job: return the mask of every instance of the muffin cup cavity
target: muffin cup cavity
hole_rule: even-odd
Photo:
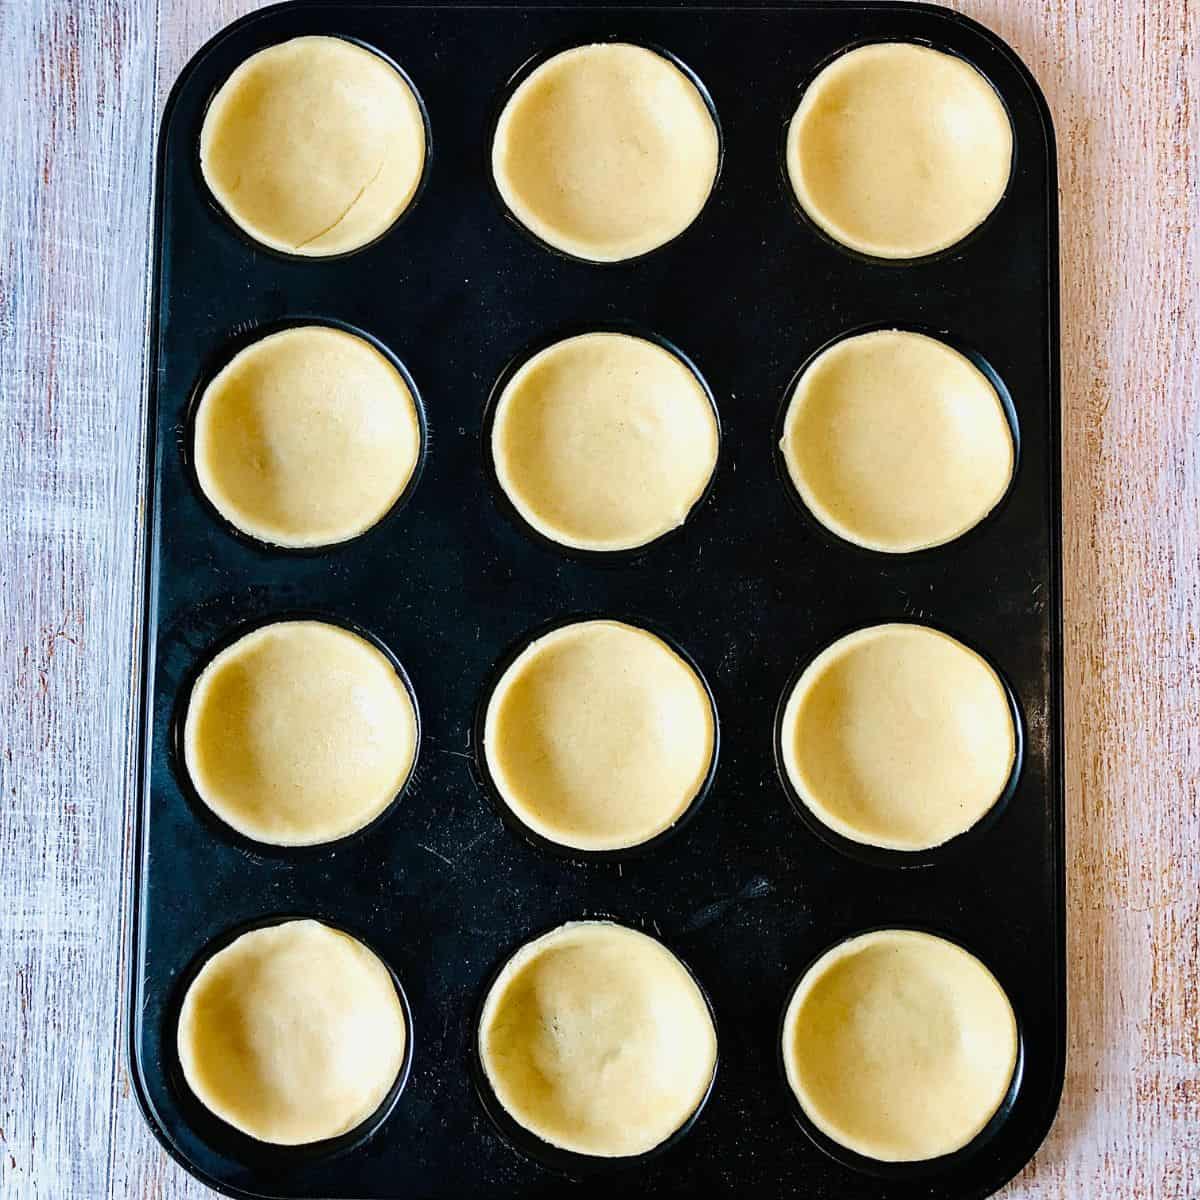
[[[565,260],[600,268],[617,268],[636,264],[673,246],[701,221],[720,183],[724,159],[724,135],[715,104],[708,90],[695,71],[672,52],[654,43],[605,32],[590,41],[573,39],[535,53],[513,73],[497,102],[488,131],[486,169],[492,195],[510,223],[535,245]],[[686,223],[654,244],[615,253],[603,252],[590,256],[584,251],[581,238],[561,237],[556,241],[546,228],[539,231],[532,226],[544,223],[536,215],[519,213],[498,177],[495,166],[495,148],[514,100],[533,76],[556,60],[604,48],[621,48],[647,52],[662,60],[694,88],[711,122],[716,144],[712,175],[706,196]]]
[[[721,418],[715,394],[695,361],[671,340],[632,322],[600,321],[557,329],[530,342],[507,362],[493,385],[484,408],[481,429],[481,458],[489,489],[499,509],[521,533],[561,557],[597,567],[620,567],[638,562],[664,544],[685,535],[695,521],[702,519],[722,468],[724,443]],[[711,408],[716,440],[715,454],[705,484],[692,501],[681,521],[637,544],[608,547],[561,539],[531,521],[519,508],[501,480],[492,441],[499,407],[515,377],[529,364],[560,345],[593,335],[612,335],[644,341],[671,356],[691,374]]]
[[[609,1156],[580,1153],[548,1143],[516,1119],[501,1102],[488,1076],[479,1047],[480,1033],[489,997],[514,958],[528,947],[567,927],[561,924],[537,931],[510,946],[488,972],[474,1009],[470,1030],[467,1068],[478,1100],[495,1132],[515,1150],[545,1167],[570,1177],[585,1178],[633,1171],[669,1152],[685,1139],[702,1116],[715,1087],[721,1059],[720,1032],[711,998],[692,968],[674,949],[660,938],[653,938],[670,953],[698,991],[716,1037],[716,1052],[708,1082],[691,1114],[670,1134],[648,1150],[634,1155]],[[610,913],[596,913],[579,918],[577,923],[611,924],[651,936],[639,927],[641,922],[626,920]]]
[[[194,136],[194,169],[197,182],[212,209],[226,228],[253,250],[282,260],[308,264],[336,262],[368,250],[387,237],[403,223],[419,202],[429,177],[433,148],[430,118],[422,95],[411,77],[396,61],[367,41],[338,32],[301,35],[262,46],[232,67],[209,95]],[[255,231],[252,219],[241,219],[228,207],[240,185],[240,177],[232,187],[226,182],[216,184],[205,167],[203,145],[216,105],[232,101],[237,95],[227,87],[253,66],[265,61],[258,56],[276,54],[302,41],[339,44],[354,52],[367,54],[390,70],[402,86],[405,106],[411,103],[411,112],[405,115],[419,122],[421,146],[421,163],[414,179],[404,186],[406,198],[390,220],[380,223],[356,242],[324,251],[308,250],[303,245],[293,246],[265,230]],[[335,228],[355,207],[362,196],[362,191],[330,226]],[[315,241],[330,231],[325,228],[309,241]]]
[[[995,662],[970,642],[943,628],[926,623],[917,626],[951,639],[978,657],[994,673],[1003,690],[1012,724],[1014,743],[1013,761],[1005,784],[995,800],[973,825],[938,845],[917,849],[902,849],[878,845],[848,837],[825,822],[799,794],[786,766],[782,747],[788,703],[804,675],[822,654],[852,635],[888,624],[885,620],[878,625],[857,626],[829,639],[803,657],[789,677],[776,705],[772,738],[777,778],[791,808],[811,834],[827,846],[850,858],[874,867],[907,869],[933,866],[967,852],[1000,821],[1017,791],[1024,765],[1025,727],[1020,705],[1013,687]],[[901,619],[890,624],[907,623]]]
[[[555,618],[531,630],[512,643],[490,672],[481,691],[472,727],[471,749],[473,773],[477,783],[506,827],[538,850],[580,865],[623,862],[651,855],[683,831],[695,819],[708,795],[715,777],[720,753],[720,722],[715,697],[706,676],[692,657],[677,641],[654,624],[635,617],[627,617],[605,613],[582,613]],[[645,840],[632,845],[608,848],[585,848],[554,840],[526,823],[504,797],[488,763],[485,736],[489,707],[498,687],[513,666],[532,645],[560,631],[593,622],[616,623],[657,639],[688,668],[702,688],[710,710],[712,725],[712,750],[704,776],[693,797],[670,825]]]
[[[776,1061],[780,1085],[793,1118],[808,1139],[829,1158],[862,1175],[899,1182],[948,1177],[982,1153],[1004,1128],[1016,1105],[1024,1082],[1026,1049],[1022,1018],[1003,983],[982,959],[955,937],[942,930],[908,922],[902,926],[878,925],[850,933],[826,946],[808,960],[789,988],[780,1011],[776,1034]],[[998,1106],[980,1130],[958,1149],[932,1158],[889,1161],[857,1152],[822,1129],[805,1109],[789,1078],[786,1043],[789,1032],[789,1017],[797,993],[810,977],[836,952],[859,940],[879,936],[910,933],[937,939],[966,954],[991,977],[1008,1000],[1015,1025],[1015,1059],[1007,1087]]]
[[[428,460],[430,434],[425,406],[421,394],[406,365],[390,348],[369,332],[348,322],[329,317],[296,314],[281,320],[236,329],[216,354],[211,356],[198,376],[186,406],[180,440],[180,448],[190,487],[205,511],[228,533],[245,544],[267,554],[302,558],[334,554],[390,525],[407,507],[419,485]],[[210,386],[241,354],[274,335],[305,328],[326,329],[346,334],[364,343],[380,355],[395,371],[407,389],[415,413],[417,444],[415,461],[403,487],[389,505],[373,520],[360,529],[329,541],[306,544],[283,544],[263,538],[242,528],[218,507],[201,482],[196,459],[197,418],[201,404]]]
[[[963,542],[982,536],[1002,514],[1015,488],[1021,464],[1021,437],[1016,408],[1004,380],[981,353],[944,332],[917,325],[874,322],[848,329],[831,338],[807,356],[790,379],[781,396],[772,433],[772,455],[777,476],[795,510],[822,539],[863,558],[878,561],[923,561],[939,554],[954,553]],[[863,538],[854,538],[849,530],[837,527],[812,509],[797,484],[785,445],[789,429],[789,420],[800,386],[812,369],[834,351],[864,344],[875,334],[890,334],[927,340],[965,360],[989,384],[997,399],[1011,444],[1011,464],[1006,483],[989,508],[964,527],[928,544],[909,546],[874,544]]]
[[[192,1130],[215,1152],[248,1170],[289,1169],[338,1157],[364,1146],[388,1120],[404,1092],[411,1072],[416,1036],[409,1000],[399,976],[387,959],[361,935],[335,921],[308,913],[288,912],[257,917],[238,923],[215,936],[197,951],[178,979],[166,1009],[161,1038],[169,1083]],[[406,1037],[400,1068],[386,1095],[376,1109],[355,1127],[332,1138],[294,1145],[283,1145],[262,1141],[234,1127],[210,1110],[189,1087],[180,1060],[177,1037],[179,1021],[187,993],[203,967],[217,954],[246,934],[300,920],[315,919],[333,931],[345,935],[370,951],[386,970],[394,988],[405,1025]]]
[[[1007,101],[989,76],[971,58],[946,45],[927,38],[898,36],[856,39],[832,51],[802,80],[781,120],[777,155],[781,189],[794,213],[821,241],[866,267],[919,267],[936,264],[965,251],[984,233],[1007,200],[1017,165],[1018,143]],[[797,182],[797,159],[801,111],[820,98],[817,90],[866,54],[903,52],[907,49],[937,62],[939,58],[973,73],[962,77],[967,87],[983,82],[977,98],[994,103],[993,113],[1003,113],[1010,138],[1004,186],[994,190],[989,203],[981,199],[972,223],[958,226],[957,235],[947,232],[923,246],[887,246],[838,228],[839,220],[819,208]],[[938,179],[952,178],[955,172],[939,171]]]
[[[414,687],[403,665],[392,650],[371,632],[342,617],[316,610],[288,610],[239,623],[211,644],[194,662],[182,682],[171,717],[169,742],[174,775],[192,810],[212,835],[234,847],[240,852],[261,859],[282,861],[291,860],[312,862],[327,856],[332,849],[350,845],[367,836],[390,817],[413,785],[419,767],[422,743],[422,723],[421,710]],[[411,705],[414,722],[414,745],[412,759],[406,777],[390,801],[364,824],[333,839],[291,844],[261,841],[251,837],[225,821],[201,796],[189,770],[185,749],[185,730],[189,708],[197,683],[204,672],[221,654],[252,634],[272,626],[298,622],[310,622],[342,630],[364,641],[385,658],[403,686]]]

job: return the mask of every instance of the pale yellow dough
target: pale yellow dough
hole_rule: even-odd
[[[781,724],[781,750],[786,773],[798,795],[819,820],[847,838],[865,844],[907,851],[936,847],[971,827],[986,814],[1006,788],[1016,756],[1016,734],[1006,689],[986,660],[953,638],[920,625],[887,624],[860,630],[833,643],[805,669],[788,699]]]
[[[645,630],[607,619],[569,624],[533,641],[506,670],[487,703],[484,740],[487,768],[502,799],[522,823],[549,840],[580,850],[609,850],[639,845],[671,827],[687,809],[703,785],[714,754],[715,718],[706,690],[694,670],[662,640]]]
[[[892,929],[860,935],[830,949],[806,973],[787,1007],[781,1048],[788,1081],[808,1118],[828,1137],[861,1155],[887,1162],[920,1161],[961,1149],[983,1130],[1008,1094],[1018,1056],[1018,1031],[1013,1009],[1001,985],[975,957],[944,939],[916,931]]]
[[[308,256],[329,256],[358,249],[385,232],[408,207],[423,175],[426,153],[424,124],[418,101],[406,80],[380,56],[342,38],[308,35],[262,50],[240,64],[216,93],[205,115],[200,138],[200,159],[203,176],[216,199],[236,224],[257,241],[281,251]]]
[[[224,821],[250,839],[275,845],[308,845],[336,840],[368,824],[391,803],[408,779],[416,755],[417,715],[405,684],[387,657],[371,643],[340,627],[314,621],[285,621],[258,628],[219,653],[200,674],[189,699],[183,735],[187,771],[201,799]]]
[[[824,68],[806,90],[789,126],[786,157],[791,184],[804,211],[832,238],[862,253],[889,259],[917,258],[955,245],[988,217],[1007,189],[1013,158],[1011,125],[1003,103],[988,81],[970,64],[954,56],[909,42],[870,44],[845,53]]]
[[[408,1033],[401,1004],[390,974],[380,960],[358,941],[313,920],[296,920],[247,932],[206,961],[186,993],[178,1025],[178,1054],[189,1088],[206,1107],[229,1124],[261,1142],[300,1146],[352,1131],[377,1110],[395,1083],[403,1064]]]
[[[1014,438],[997,391],[983,373],[961,353],[932,338],[893,329],[846,338],[818,355],[799,378],[786,414],[781,447],[791,480],[810,511],[835,534],[862,546],[889,553],[909,552],[949,542],[980,522],[1005,495],[1014,470]]]
[[[717,1035],[702,993],[682,963],[658,941],[631,929],[608,922],[570,922],[523,946],[503,968],[484,1002],[478,1035],[479,1060],[499,1102],[519,1124],[552,1146],[591,1156],[628,1157],[649,1151],[675,1133],[703,1103],[716,1069]]]
[[[288,548],[308,548],[345,541],[365,531],[384,517],[407,487],[421,455],[421,430],[414,398],[401,372],[369,342],[338,329],[322,326],[302,326],[271,334],[240,351],[208,384],[197,407],[194,436],[195,464],[200,486],[215,508],[238,529],[263,541]]]
[[[714,407],[698,378],[678,357],[653,342],[625,334],[597,332],[562,340],[534,355],[513,376],[498,400],[491,436],[492,453],[500,485],[523,518],[546,537],[572,548],[609,551],[639,547],[682,524],[708,484],[717,461],[719,434]]]
[[[579,46],[550,57],[519,84],[500,116],[492,147],[493,174],[502,198],[519,221],[550,246],[588,261],[609,262],[632,258],[666,243],[687,228],[700,213],[716,181],[720,149],[717,128],[705,100],[693,82],[667,58],[643,47],[620,42]]]

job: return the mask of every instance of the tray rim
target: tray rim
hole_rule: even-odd
[[[1034,74],[1008,41],[979,21],[930,0],[770,0],[747,3],[692,3],[688,0],[582,0],[578,3],[547,0],[353,0],[345,6],[366,9],[446,10],[671,11],[738,13],[791,11],[844,12],[851,10],[891,13],[903,20],[910,13],[964,29],[1003,55],[1028,90],[1043,131],[1047,182],[1045,198],[1048,401],[1047,462],[1051,492],[1047,515],[1049,562],[1048,633],[1049,651],[1048,696],[1053,710],[1048,729],[1047,781],[1053,829],[1047,844],[1055,865],[1052,920],[1060,952],[1051,985],[1058,1028],[1052,1064],[1052,1084],[1036,1127],[1040,1130],[1026,1158],[980,1194],[982,1200],[1021,1174],[1044,1144],[1058,1116],[1065,1079],[1068,1035],[1066,869],[1065,745],[1062,574],[1062,478],[1060,217],[1057,137],[1051,106]],[[287,1200],[275,1194],[225,1184],[191,1161],[164,1129],[146,1086],[142,1062],[140,1005],[145,926],[144,885],[146,810],[150,790],[152,703],[160,527],[155,460],[160,440],[157,410],[162,288],[162,238],[165,210],[162,182],[168,151],[168,133],[181,93],[200,63],[224,41],[282,13],[330,8],[330,0],[278,0],[224,25],[189,56],[168,91],[155,131],[151,238],[152,264],[147,283],[148,312],[142,398],[145,406],[141,450],[143,514],[139,523],[140,566],[134,572],[135,619],[139,621],[131,679],[136,692],[129,742],[134,763],[125,824],[131,834],[128,876],[122,880],[127,917],[118,950],[128,975],[120,994],[126,1010],[118,1018],[131,1089],[141,1115],[158,1143],[184,1171],[219,1194],[241,1200]]]

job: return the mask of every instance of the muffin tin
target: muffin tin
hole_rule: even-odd
[[[148,387],[148,493],[140,757],[131,928],[130,1077],[153,1130],[189,1171],[228,1194],[291,1197],[458,1197],[771,1195],[800,1190],[815,1197],[985,1197],[1021,1169],[1050,1127],[1062,1084],[1065,1046],[1056,174],[1051,118],[1028,71],[991,33],[947,11],[922,5],[590,6],[296,3],[254,14],[223,32],[193,59],[170,96],[160,135]],[[617,1164],[545,1155],[476,1095],[475,1019],[491,975],[518,946],[564,920],[608,916],[660,937],[694,972],[716,1013],[720,1061],[711,1095],[685,1133],[650,1155]],[[599,614],[652,628],[694,660],[716,704],[722,746],[711,785],[682,828],[635,853],[566,856],[533,843],[500,819],[479,765],[477,714],[507,654],[548,624]],[[921,927],[958,941],[993,969],[1017,1011],[1022,1038],[1018,1083],[982,1139],[947,1159],[906,1166],[859,1161],[807,1134],[780,1074],[779,1020],[800,971],[836,940],[879,926]],[[953,634],[994,663],[1012,694],[1024,740],[1018,775],[995,818],[934,852],[915,856],[852,856],[798,819],[774,760],[775,711],[800,666],[844,632],[884,621],[919,621]],[[186,783],[177,738],[189,686],[214,652],[253,624],[303,614],[343,623],[374,638],[407,668],[422,725],[416,769],[398,803],[361,832],[327,846],[284,850],[246,842],[204,812]],[[1021,454],[1009,495],[984,523],[948,546],[897,557],[857,549],[806,520],[776,460],[777,420],[799,367],[832,338],[882,324],[930,332],[983,361],[1011,397]],[[292,1150],[251,1142],[203,1111],[184,1085],[173,1044],[181,996],[203,958],[247,927],[291,915],[317,917],[366,941],[396,975],[411,1013],[411,1073],[386,1110],[335,1142]],[[373,530],[339,546],[304,554],[268,548],[232,531],[202,498],[189,457],[190,415],[199,391],[236,349],[270,329],[316,319],[367,334],[405,365],[427,422],[424,458],[403,502]],[[717,402],[723,441],[713,484],[681,529],[635,553],[573,554],[538,537],[499,501],[485,438],[489,395],[529,347],[584,329],[619,327],[668,342],[693,362]],[[629,262],[598,267],[548,251],[504,213],[489,176],[490,131],[513,78],[534,59],[575,44],[615,37],[676,55],[705,86],[720,121],[724,160],[715,191],[695,224],[667,246]],[[197,141],[206,103],[236,65],[259,48],[310,32],[355,38],[401,64],[429,116],[430,154],[423,188],[401,222],[368,248],[334,260],[293,259],[252,243],[215,207],[199,172]],[[888,38],[920,41],[968,58],[996,87],[1012,116],[1016,157],[1007,195],[984,225],[952,250],[912,263],[873,262],[832,243],[799,213],[781,162],[783,135],[805,82],[835,53]]]

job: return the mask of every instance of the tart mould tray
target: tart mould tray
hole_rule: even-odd
[[[130,932],[130,1076],[153,1131],[188,1170],[228,1195],[350,1198],[633,1196],[984,1197],[1020,1171],[1048,1131],[1061,1093],[1066,1040],[1056,165],[1051,117],[1028,71],[1002,42],[973,22],[934,6],[893,4],[579,6],[295,3],[261,11],[225,29],[192,59],[169,96],[159,139],[148,377],[146,530],[139,753]],[[481,1104],[472,1052],[477,1008],[491,974],[518,945],[562,921],[607,915],[660,937],[694,970],[716,1013],[720,1054],[714,1089],[685,1137],[634,1163],[539,1162],[511,1143]],[[880,925],[921,927],[957,939],[995,971],[1017,1010],[1023,1047],[1017,1086],[978,1146],[918,1168],[836,1160],[800,1127],[777,1062],[781,1012],[798,973],[834,940]],[[717,705],[720,752],[710,788],[685,826],[643,854],[574,858],[531,843],[502,819],[477,760],[480,704],[497,671],[534,630],[582,614],[627,619],[664,635],[694,658]],[[958,636],[992,661],[1013,693],[1023,736],[1019,775],[997,817],[937,851],[901,859],[837,846],[798,816],[773,753],[778,704],[798,668],[845,631],[885,621],[923,622]],[[189,685],[212,652],[254,624],[303,613],[370,633],[404,665],[419,704],[421,736],[415,773],[396,806],[361,833],[327,847],[281,850],[247,843],[208,814],[189,789],[176,743]],[[237,1135],[190,1098],[175,1057],[174,1026],[185,986],[206,953],[257,922],[289,915],[315,916],[363,938],[401,980],[412,1015],[412,1068],[402,1093],[369,1127],[315,1148],[273,1148]],[[916,328],[973,353],[999,381],[1018,435],[1018,467],[1007,498],[983,524],[949,546],[901,557],[861,551],[823,532],[794,499],[776,452],[783,406],[799,367],[832,339],[871,327]],[[189,458],[189,423],[198,390],[235,351],[268,330],[313,319],[366,333],[401,360],[415,384],[427,427],[424,458],[406,501],[365,536],[317,553],[276,551],[235,534],[202,499]],[[681,529],[642,551],[606,557],[572,554],[538,539],[503,503],[485,448],[489,398],[513,360],[569,332],[616,327],[663,338],[694,362],[718,404],[722,448],[712,487]],[[490,129],[521,66],[567,46],[610,38],[667,50],[697,74],[717,111],[724,153],[717,185],[698,221],[673,242],[635,261],[598,267],[547,250],[508,218],[489,178]],[[335,260],[291,259],[250,243],[214,205],[198,169],[198,131],[213,91],[252,52],[313,32],[355,38],[402,65],[427,111],[430,139],[425,181],[408,213],[374,245]],[[1016,141],[1010,187],[991,218],[965,242],[927,261],[870,261],[834,245],[798,212],[782,164],[783,134],[805,83],[839,50],[889,39],[920,41],[965,57],[993,83],[1010,112]]]

